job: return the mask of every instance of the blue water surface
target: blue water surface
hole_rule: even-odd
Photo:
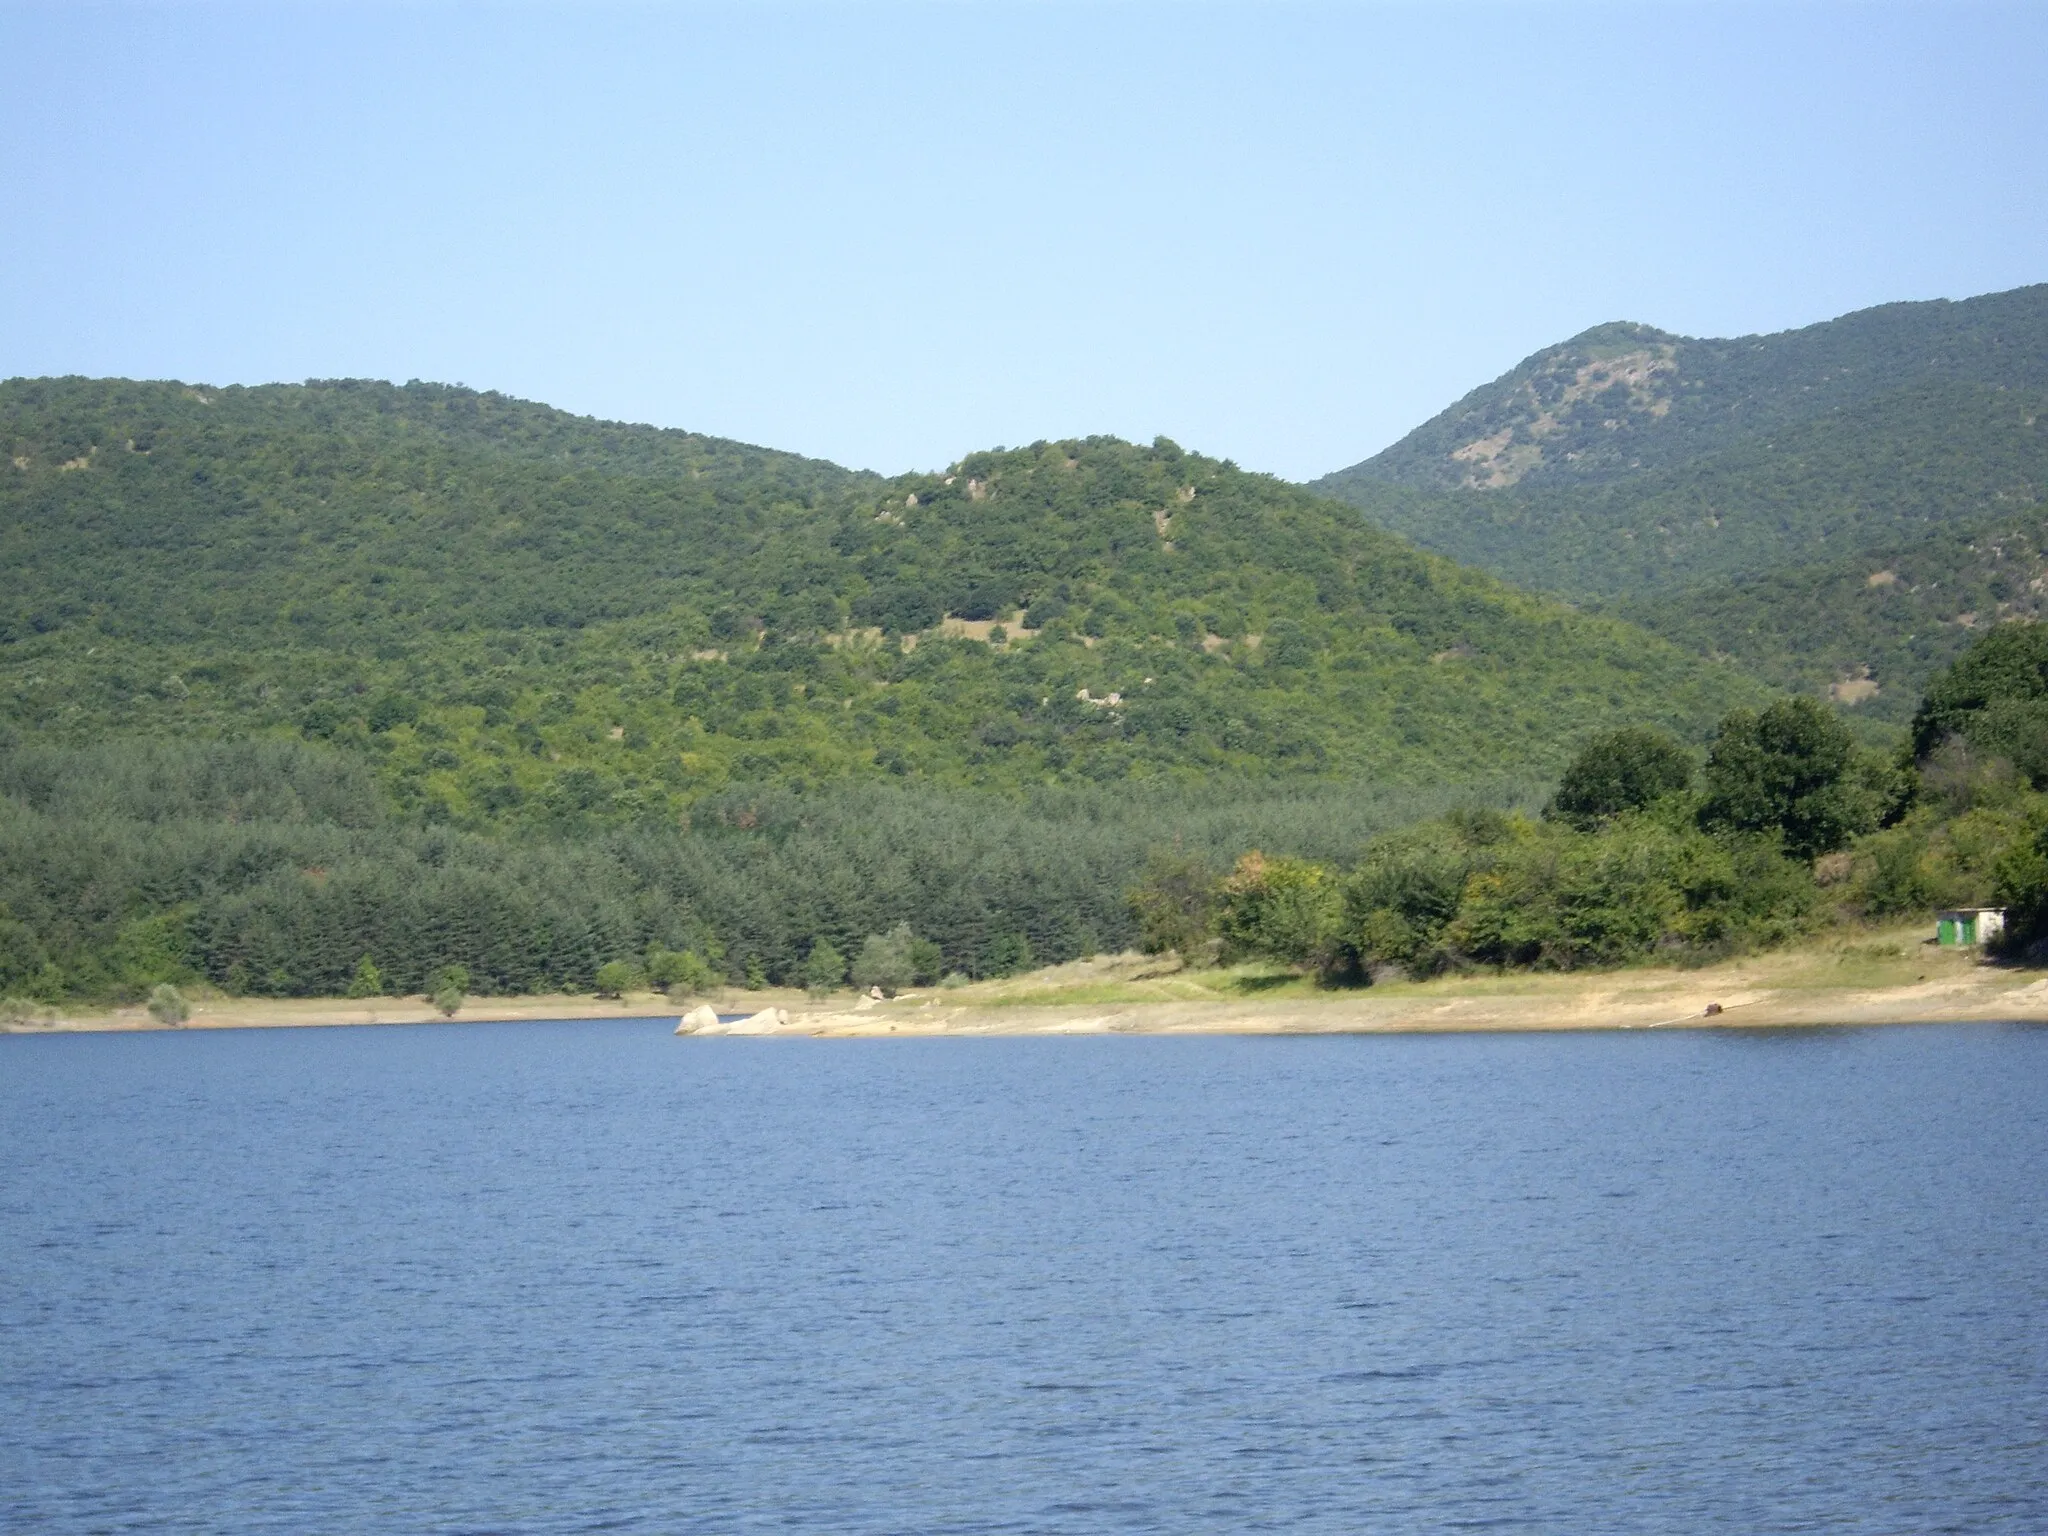
[[[1548,1036],[868,1041],[674,1039],[655,1021],[0,1038],[0,1528],[44,1532],[1770,1532],[2048,1531],[2048,1033],[2019,1027]]]

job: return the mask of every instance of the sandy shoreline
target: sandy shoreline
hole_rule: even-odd
[[[1862,1025],[1978,1021],[2048,1022],[2048,977],[2038,971],[1985,964],[1973,952],[1935,949],[1915,930],[1852,936],[1696,969],[1631,969],[1592,973],[1483,975],[1324,992],[1276,979],[1238,981],[1218,973],[1184,973],[1145,956],[1098,957],[1018,978],[873,1002],[844,995],[818,1003],[790,990],[727,993],[717,1003],[725,1013],[786,1009],[788,1025],[758,1033],[823,1038],[1117,1034],[1302,1034]],[[656,994],[613,1000],[561,994],[552,997],[474,998],[449,1022],[422,999],[200,999],[183,1030],[633,1018],[674,1021],[682,1009]],[[9,1034],[162,1030],[143,1008],[65,1013],[54,1020],[0,1027]]]

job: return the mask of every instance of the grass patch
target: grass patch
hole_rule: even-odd
[[[1162,962],[1138,957],[1117,957],[1113,960],[1076,963],[1008,982],[959,989],[951,998],[988,1007],[1033,1006],[1098,1006],[1170,1001],[1224,1001],[1248,997],[1271,998],[1329,995],[1312,977],[1263,963],[1194,971],[1157,969]]]

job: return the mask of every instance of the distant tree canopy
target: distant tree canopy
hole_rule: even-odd
[[[1635,325],[1606,324],[1532,355],[1501,378],[1483,385],[1372,459],[1314,483],[1427,547],[1531,586],[1589,596],[1640,597],[1889,544],[2041,500],[2048,483],[2048,284],[1961,301],[1886,305],[1772,337],[1686,338]]]
[[[1869,764],[1816,705],[1785,706],[1740,672],[1424,554],[1311,493],[1178,448],[1091,437],[969,455],[942,472],[883,478],[712,439],[597,423],[471,391],[349,383],[218,391],[88,380],[14,381],[0,392],[0,996],[145,999],[160,985],[269,995],[425,993],[450,1012],[469,994],[764,983],[925,985],[952,971],[978,978],[1128,945],[1271,957],[1337,976],[1471,964],[1578,964],[1753,940],[1780,930],[1814,882],[1800,864],[1882,817]],[[1509,814],[1569,762],[1546,826]],[[1690,795],[1688,751],[1720,722],[1702,797]]]
[[[1666,796],[1690,789],[1695,770],[1692,754],[1666,734],[1646,727],[1626,727],[1591,738],[1567,767],[1547,813],[1584,829],[1624,812],[1642,808]]]
[[[82,741],[106,734],[295,735],[356,754],[397,816],[420,823],[577,836],[597,827],[676,825],[695,804],[731,791],[881,778],[1005,790],[1146,778],[1334,778],[1415,783],[1551,774],[1586,734],[1643,719],[1697,742],[1728,707],[1769,697],[1740,674],[1419,552],[1333,502],[1162,441],[1143,447],[1100,436],[969,455],[943,472],[886,479],[710,439],[599,423],[472,391],[340,382],[214,391],[113,380],[0,382],[0,720]]]
[[[1888,305],[1775,336],[1703,341],[1629,325],[1604,325],[1540,352],[1467,396],[1373,459],[1313,483],[1425,547],[1525,585],[1590,600],[1700,654],[1732,659],[1783,689],[1837,695],[1864,717],[1903,725],[1927,677],[1955,658],[1987,618],[2048,616],[2048,284],[1963,301]]]
[[[1700,814],[1703,824],[1742,832],[1781,832],[1788,852],[1807,860],[1843,846],[1852,836],[1876,825],[1871,809],[1854,794],[1848,779],[1854,748],[1849,732],[1833,715],[1812,699],[1798,698],[1777,703],[1759,714],[1740,710],[1728,716],[1709,751],[1706,769],[1707,797]]]
[[[1786,691],[1820,694],[1831,689],[1853,703],[1855,717],[1902,726],[1912,719],[1928,683],[1987,633],[1971,627],[1982,614],[2041,620],[2048,610],[2048,504],[2015,509],[2003,505],[1990,513],[1944,522],[1909,539],[1881,537],[1848,552],[1834,551],[1810,564],[1776,562],[1769,570],[1672,593],[1621,600],[1611,610],[1689,649],[1731,658]]]
[[[899,783],[729,793],[694,807],[692,824],[490,836],[411,820],[381,805],[368,769],[336,749],[287,740],[214,744],[135,738],[69,748],[0,733],[0,997],[145,999],[154,985],[210,983],[233,993],[270,996],[432,994],[454,965],[485,995],[594,990],[606,965],[606,984],[646,982],[686,997],[757,974],[779,984],[803,984],[829,960],[907,925],[918,945],[904,952],[912,976],[987,976],[1135,944],[1139,931],[1126,896],[1153,850],[1179,841],[1192,858],[1221,866],[1250,844],[1325,859],[1469,795],[1464,789],[1379,790],[1353,785],[1087,785],[1014,795]],[[1489,792],[1506,803],[1530,799],[1534,786],[1500,785]]]
[[[2048,625],[2022,622],[1997,625],[1978,638],[1951,667],[1931,681],[1912,726],[1912,745],[1916,756],[1927,758],[1946,738],[1960,737],[1982,754],[2005,757],[2038,784],[2048,778]]]

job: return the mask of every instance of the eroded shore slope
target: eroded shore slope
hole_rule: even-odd
[[[1172,961],[1134,955],[1092,958],[1001,981],[924,991],[881,1002],[844,995],[818,1002],[791,991],[732,992],[715,1001],[721,1013],[746,1015],[780,1007],[789,1022],[749,1033],[820,1037],[1064,1035],[1101,1033],[1270,1034],[1799,1026],[1997,1020],[2048,1022],[2048,976],[2037,970],[1986,963],[1975,952],[1937,949],[1917,929],[1830,937],[1811,944],[1694,969],[1641,968],[1563,975],[1521,973],[1469,976],[1331,992],[1286,975],[1249,971],[1183,971]],[[204,999],[197,1002],[186,1030],[442,1022],[423,999]],[[637,1017],[674,1019],[681,1010],[657,994],[617,1000],[557,996],[470,999],[453,1022]],[[162,1029],[142,1008],[70,1013],[4,1027],[15,1033]]]

